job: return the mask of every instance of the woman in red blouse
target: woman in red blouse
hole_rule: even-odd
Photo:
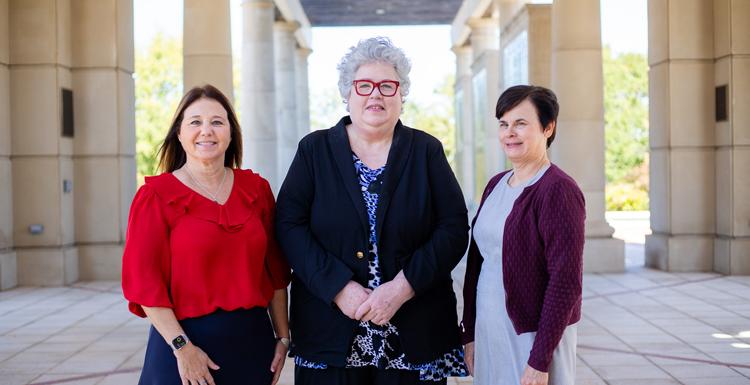
[[[215,87],[207,85],[191,89],[181,100],[168,133],[159,151],[161,175],[149,177],[137,193],[131,207],[123,263],[122,286],[131,311],[140,317],[148,317],[152,324],[143,368],[139,384],[274,384],[278,381],[289,342],[286,287],[290,279],[290,270],[277,245],[272,228],[274,221],[274,199],[267,181],[251,171],[240,169],[242,147],[239,124],[228,99]]]

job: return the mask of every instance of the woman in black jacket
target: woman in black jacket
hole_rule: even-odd
[[[292,354],[296,355],[295,382],[299,384],[343,385],[352,384],[445,384],[448,376],[466,376],[456,314],[456,301],[450,274],[463,255],[468,241],[467,212],[459,186],[449,166],[439,141],[426,133],[402,125],[399,119],[404,96],[408,95],[410,62],[387,38],[371,38],[352,47],[339,64],[339,89],[350,113],[330,129],[313,132],[302,140],[278,196],[277,209],[277,237],[294,271],[291,292]]]

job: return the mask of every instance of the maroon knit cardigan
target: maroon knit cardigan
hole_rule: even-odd
[[[503,281],[506,294],[505,300],[507,311],[517,334],[533,331],[537,332],[527,365],[537,370],[547,373],[555,349],[559,342],[566,326],[577,322],[581,318],[583,248],[584,240],[585,204],[583,195],[574,180],[555,165],[551,166],[537,182],[525,188],[514,204],[505,224],[503,239]],[[463,329],[462,338],[464,343],[473,342],[476,313],[476,290],[483,260],[473,236],[473,231],[469,248],[463,293],[464,297]],[[485,201],[507,170],[492,178],[485,189],[478,212],[472,222],[472,230]]]

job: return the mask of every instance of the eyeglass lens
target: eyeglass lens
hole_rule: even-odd
[[[399,84],[396,81],[386,80],[377,83],[367,80],[355,80],[354,83],[357,94],[361,96],[369,96],[373,91],[375,87],[378,87],[380,94],[387,97],[395,95]]]

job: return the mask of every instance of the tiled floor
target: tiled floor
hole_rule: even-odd
[[[750,384],[750,277],[725,277],[715,274],[678,274],[635,268],[624,274],[598,274],[585,276],[584,301],[584,316],[579,329],[578,385],[611,384],[642,384],[733,385]],[[148,322],[128,313],[117,282],[88,282],[62,288],[20,288],[0,293],[0,384],[10,385],[19,384],[136,384],[142,360]],[[281,384],[292,384],[289,361]],[[452,383],[472,383],[467,379],[452,379]]]
[[[675,274],[631,266],[626,274],[591,274],[584,277],[584,310],[579,332],[577,385],[658,385],[675,384],[698,385],[750,385],[750,277],[726,277],[710,273]],[[41,288],[24,287],[0,292],[0,385],[40,384],[116,385],[136,384],[143,359],[148,322],[128,313],[117,282],[84,282],[71,287]],[[292,365],[289,359],[282,375],[281,385],[292,385]],[[637,259],[643,245],[628,244],[629,260]],[[471,379],[452,378],[448,384],[471,384]],[[453,274],[458,278],[462,275],[460,266]]]

